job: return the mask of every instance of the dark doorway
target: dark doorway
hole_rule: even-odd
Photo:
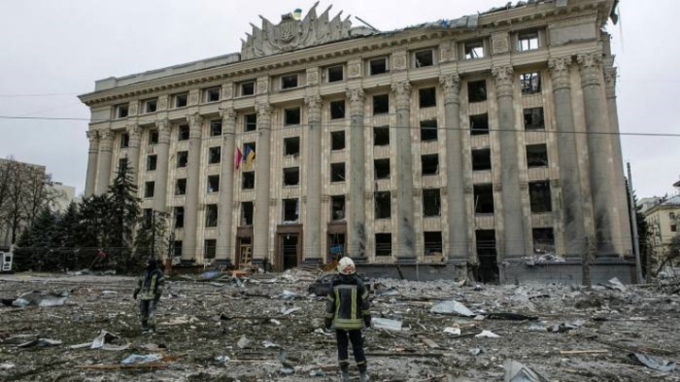
[[[328,234],[328,245],[329,249],[328,258],[328,262],[331,263],[335,261],[338,261],[347,254],[345,249],[346,241],[346,237],[345,233],[336,233],[332,234]]]
[[[479,261],[479,265],[475,277],[478,282],[487,283],[499,283],[499,272],[497,262],[496,243],[494,230],[478,230],[475,232],[476,236],[476,248]]]
[[[299,235],[295,234],[280,234],[280,245],[282,270],[286,271],[285,270],[297,267],[298,263]]]

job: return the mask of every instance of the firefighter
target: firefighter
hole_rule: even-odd
[[[139,278],[138,285],[134,292],[133,297],[136,300],[139,295],[140,301],[141,324],[143,332],[155,332],[155,314],[157,305],[163,291],[164,279],[164,275],[161,269],[159,268],[156,260],[152,258],[148,260],[144,274]]]
[[[355,360],[360,372],[360,382],[368,382],[366,357],[363,349],[362,328],[371,326],[371,318],[369,309],[368,290],[364,283],[356,275],[354,262],[348,257],[344,257],[339,262],[337,269],[339,273],[333,282],[333,287],[327,297],[326,307],[325,326],[327,330],[335,329],[339,363],[343,382],[349,381],[349,364],[348,345],[351,341]]]

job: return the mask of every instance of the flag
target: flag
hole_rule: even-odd
[[[235,158],[235,167],[237,170],[239,169],[242,158],[243,157],[240,148],[237,148],[237,150]]]
[[[254,160],[256,155],[255,151],[248,144],[245,148],[245,152],[244,157],[246,163],[246,169],[251,169]]]

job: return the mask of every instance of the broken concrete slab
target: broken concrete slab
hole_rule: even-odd
[[[448,300],[450,301],[445,301],[435,304],[430,310],[431,313],[442,314],[451,314],[458,315],[466,317],[473,317],[476,315],[471,310],[461,303],[455,300]]]
[[[519,362],[509,359],[504,362],[503,366],[505,370],[504,382],[549,382],[549,380],[540,374],[531,369]]]

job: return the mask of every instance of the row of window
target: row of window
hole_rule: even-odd
[[[541,93],[541,78],[539,72],[524,73],[519,76],[522,95]],[[486,80],[468,81],[468,99],[470,103],[486,101],[487,97]],[[419,108],[436,107],[436,87],[419,88]],[[373,95],[373,115],[385,114],[389,112],[389,95],[385,94]],[[345,100],[330,101],[330,109],[331,119],[345,119]],[[141,113],[152,113],[157,111],[158,98],[154,98],[141,101]],[[175,109],[187,106],[188,93],[171,95],[171,104]],[[204,90],[204,98],[210,102],[219,101],[220,88],[212,88]],[[129,105],[125,104],[115,105],[115,118],[126,118],[129,113]],[[287,125],[294,124],[299,124],[299,108],[294,108],[290,110],[291,116],[284,115]],[[244,130],[248,131],[249,124],[254,131],[256,124],[255,120],[245,120]],[[251,83],[246,89],[253,89],[255,84]],[[255,118],[255,114],[250,114],[251,118]],[[298,114],[296,123],[294,114]]]

